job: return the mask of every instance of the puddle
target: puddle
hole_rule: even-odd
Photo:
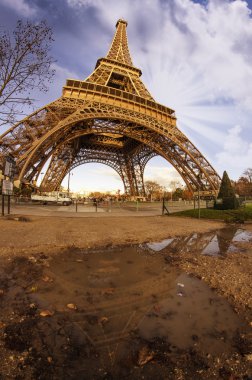
[[[163,240],[159,242],[155,242],[143,244],[142,247],[157,252],[167,249],[171,252],[187,252],[192,251],[200,252],[203,254],[216,256],[221,255],[225,255],[231,252],[237,252],[241,251],[241,247],[240,249],[237,248],[236,243],[243,243],[252,242],[252,233],[236,227],[228,227],[220,230],[214,231],[208,233],[200,234],[194,233],[188,236],[179,237],[168,239]]]
[[[215,295],[202,281],[184,274],[182,274],[176,278],[177,284],[173,286],[167,298],[161,299],[153,309],[145,317],[139,326],[139,333],[144,339],[151,340],[157,337],[164,338],[169,337],[169,342],[175,347],[182,349],[187,349],[193,346],[195,342],[200,341],[201,348],[206,354],[210,353],[219,355],[223,351],[227,352],[232,352],[232,337],[239,325],[239,320],[233,312],[228,303]]]
[[[73,249],[50,258],[42,254],[26,258],[17,258],[2,267],[0,274],[0,287],[3,291],[1,298],[0,325],[5,326],[1,343],[18,362],[16,376],[27,376],[19,378],[54,379],[117,379],[121,377],[127,379],[176,379],[178,368],[188,373],[186,379],[190,379],[199,371],[207,371],[214,357],[223,356],[229,357],[237,352],[237,340],[245,324],[233,311],[226,300],[218,296],[201,281],[182,272],[166,263],[162,255],[148,255],[144,249],[133,247],[100,251],[84,252]],[[199,236],[195,234],[189,237],[181,239],[168,239],[159,246],[170,247],[175,251],[182,248],[186,241],[190,250],[205,244],[199,241]],[[233,235],[231,241],[239,241],[246,238],[243,232],[238,230]],[[217,243],[214,236],[206,238],[207,244]]]

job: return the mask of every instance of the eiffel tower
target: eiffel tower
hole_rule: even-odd
[[[134,66],[129,51],[126,30],[127,22],[121,19],[116,23],[116,31],[110,48],[106,57],[98,59],[95,69],[85,80],[79,80],[67,79],[61,97],[39,109],[12,127],[0,137],[0,164],[2,168],[6,156],[11,155],[16,159],[18,175],[17,182],[32,183],[35,187],[39,176],[46,162],[51,161],[40,186],[40,191],[54,191],[59,189],[62,181],[69,171],[82,164],[93,162],[106,164],[114,169],[122,179],[126,193],[133,196],[144,195],[144,170],[147,163],[153,156],[160,155],[165,159],[176,169],[189,189],[193,192],[199,189],[215,195],[219,187],[220,178],[214,169],[195,146],[179,129],[176,124],[176,119],[174,110],[157,103],[146,88],[140,78],[142,71]]]

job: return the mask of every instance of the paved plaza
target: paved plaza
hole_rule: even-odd
[[[21,203],[15,203],[11,204],[11,214],[16,215],[50,216],[69,217],[95,217],[118,216],[157,216],[162,214],[162,202],[139,202],[111,203],[105,202],[98,205],[98,207],[94,206],[93,203],[83,204],[73,204],[69,206],[64,206],[52,204],[42,205],[43,204]],[[170,213],[194,208],[193,202],[185,201],[178,202],[166,202],[166,206]],[[206,207],[205,202],[201,201],[201,208]],[[7,206],[5,211],[7,214]]]

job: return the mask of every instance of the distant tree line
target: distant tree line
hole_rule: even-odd
[[[168,191],[164,186],[163,186],[159,184],[155,181],[149,181],[151,180],[144,182],[146,195],[148,199],[148,200],[159,201],[163,199],[163,197],[168,200],[172,200],[176,201],[180,199],[184,200],[188,200],[192,199],[193,195],[194,194],[185,187],[179,186],[178,186],[177,182],[173,181],[170,182],[170,187]]]

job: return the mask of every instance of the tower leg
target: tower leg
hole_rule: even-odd
[[[40,190],[48,192],[55,191],[59,190],[62,182],[64,178],[68,172],[70,168],[75,156],[75,152],[73,146],[69,144],[64,145],[64,149],[59,152],[57,151],[52,155],[51,161],[46,173],[40,186]]]
[[[125,193],[130,195],[133,196],[145,196],[145,190],[144,185],[143,174],[144,166],[142,165],[138,155],[133,156],[133,157],[128,154],[126,155],[125,153],[123,163],[121,164],[121,168],[122,176],[125,188]]]

